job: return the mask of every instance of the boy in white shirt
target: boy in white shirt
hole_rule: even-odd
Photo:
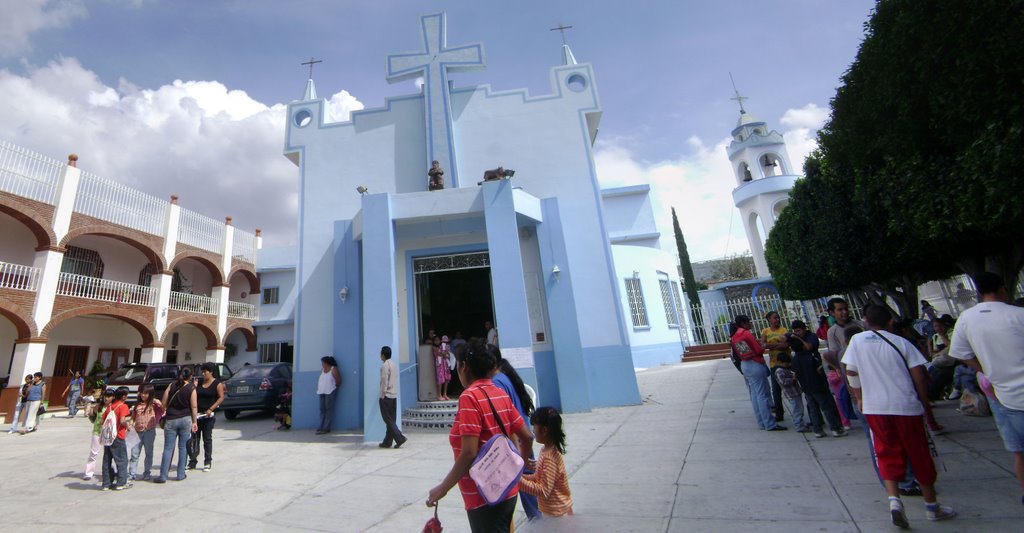
[[[898,482],[904,478],[906,470],[905,460],[909,457],[926,505],[926,517],[930,520],[941,520],[953,517],[956,513],[951,507],[940,505],[936,500],[934,485],[937,476],[926,433],[924,415],[928,404],[926,360],[915,346],[908,341],[885,330],[891,325],[893,318],[887,307],[873,305],[864,310],[869,330],[853,336],[842,359],[849,381],[851,391],[871,429],[878,469],[889,498],[890,512],[893,523],[902,528],[909,527],[899,494]]]
[[[1024,308],[1008,305],[1009,296],[1002,278],[992,272],[985,272],[974,278],[981,302],[961,314],[951,340],[949,355],[962,361],[967,367],[983,372],[993,386],[996,398],[990,404],[1006,450],[1014,454],[1016,475],[1024,493]]]

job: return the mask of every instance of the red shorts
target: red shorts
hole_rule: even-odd
[[[937,476],[926,434],[923,416],[876,415],[866,414],[865,418],[870,428],[875,450],[877,465],[882,480],[903,481],[906,473],[906,461],[909,459],[915,477],[921,485],[934,485]]]

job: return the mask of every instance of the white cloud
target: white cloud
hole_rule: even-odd
[[[726,151],[731,138],[726,137],[709,146],[696,136],[686,141],[690,151],[671,160],[650,162],[640,160],[626,147],[627,143],[614,139],[597,142],[595,154],[598,176],[603,187],[649,183],[652,187],[653,209],[663,236],[662,247],[674,254],[675,250],[670,208],[675,208],[693,262],[749,251],[749,246],[731,194],[737,184]],[[803,160],[816,146],[815,134],[827,117],[827,111],[811,103],[801,108],[787,110],[780,122],[789,128],[783,132],[791,162],[796,166],[796,173],[801,173]]]
[[[177,81],[154,89],[142,89],[122,79],[117,88],[110,87],[72,58],[62,58],[42,67],[30,67],[25,77],[0,69],[0,138],[59,159],[72,152],[80,156],[78,167],[162,198],[178,193],[182,207],[219,219],[233,215],[236,226],[249,231],[259,227],[264,230],[267,245],[290,243],[296,238],[297,170],[282,154],[286,108],[284,104],[267,105],[249,97],[244,91],[232,90],[215,81]],[[345,90],[330,97],[327,107],[331,120],[347,120],[350,112],[364,106]]]
[[[87,16],[87,11],[81,0],[3,0],[0,9],[0,57],[16,55],[30,48],[30,36],[39,30],[67,27],[73,20]]]

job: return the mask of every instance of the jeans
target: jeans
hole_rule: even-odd
[[[104,487],[122,486],[127,484],[128,472],[128,468],[127,449],[125,440],[120,438],[115,438],[112,444],[104,447],[104,452],[102,470]],[[116,465],[116,484],[114,483],[115,469]]]
[[[808,413],[813,431],[817,433],[823,430],[823,422],[822,415],[832,431],[842,431],[843,427],[838,412],[834,398],[830,392],[817,392],[813,393],[805,392]]]
[[[954,388],[963,391],[968,391],[974,394],[978,394],[981,392],[977,382],[976,371],[965,365],[960,364],[955,367],[953,378],[953,384]]]
[[[12,424],[8,432],[14,432],[18,431],[20,418],[23,408],[23,403],[19,401],[16,405]]]
[[[186,476],[186,464],[187,456],[186,447],[191,434],[191,417],[187,416],[165,421],[164,436],[164,448],[161,462],[160,479],[165,481],[168,477],[171,459],[174,453],[176,443],[178,450],[177,473],[177,480],[183,480]]]
[[[742,372],[749,389],[754,414],[761,429],[772,429],[777,426],[770,404],[771,400],[767,380],[770,373],[765,365],[752,361],[741,361]]]
[[[804,407],[803,398],[799,396],[785,399],[789,402],[794,428],[799,429],[805,427],[804,416]]]
[[[212,453],[213,447],[212,434],[215,424],[215,417],[197,419],[197,431],[191,434],[191,438],[188,446],[189,466],[194,468],[197,465],[199,453],[200,439],[202,440],[204,455],[204,464],[212,464]]]
[[[773,412],[776,419],[780,421],[784,418],[784,407],[781,387],[775,377],[776,372],[779,367],[775,367],[770,370],[770,381]]]
[[[81,395],[79,390],[73,390],[69,392],[69,396],[67,402],[67,406],[69,410],[69,416],[73,417],[77,414],[78,410],[77,403]]]
[[[330,432],[334,413],[338,390],[337,388],[329,394],[319,394],[320,420],[320,424],[318,430],[322,432]]]
[[[138,472],[137,465],[143,448],[145,448],[146,457],[144,463],[143,475],[140,477],[149,477],[152,466],[153,460],[154,445],[156,434],[156,427],[138,434],[141,441],[132,448],[128,473],[131,479],[136,479]]]

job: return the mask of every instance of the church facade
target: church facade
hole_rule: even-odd
[[[434,371],[430,356],[422,357],[421,342],[433,330],[439,335],[485,336],[484,322],[495,324],[502,353],[537,392],[541,403],[572,412],[641,402],[634,368],[678,361],[681,353],[679,281],[675,258],[661,250],[648,185],[601,190],[592,153],[602,112],[591,64],[577,64],[566,46],[564,64],[551,68],[551,95],[531,96],[525,91],[494,91],[488,86],[456,87],[449,80],[450,73],[484,67],[484,45],[447,46],[444,14],[420,17],[421,50],[387,57],[388,81],[423,78],[422,93],[388,99],[384,107],[354,112],[348,122],[331,123],[310,79],[303,99],[290,103],[284,153],[299,167],[299,214],[294,311],[294,390],[315,392],[322,356],[334,355],[343,376],[335,427],[364,429],[366,441],[379,440],[384,432],[377,405],[380,346],[392,346],[400,371],[400,404],[404,407],[430,396]],[[293,411],[297,427],[313,427],[317,410],[315,394],[296,393]]]

